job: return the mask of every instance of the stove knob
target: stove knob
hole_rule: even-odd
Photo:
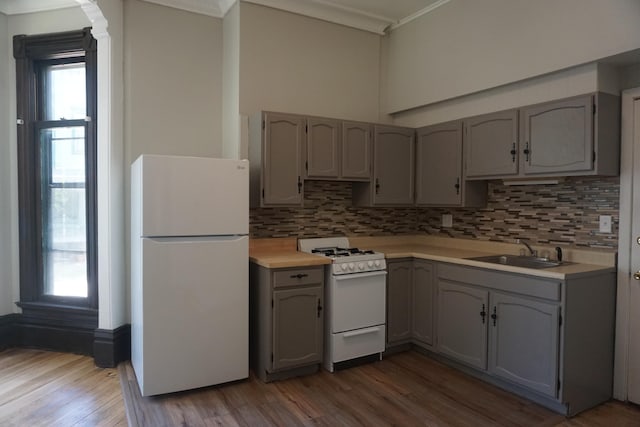
[[[372,268],[374,265],[373,261],[368,261],[367,264],[369,268]]]
[[[364,270],[365,267],[364,262],[363,264],[362,262],[358,264],[358,268],[361,270]]]
[[[375,266],[378,267],[380,267],[381,263],[379,260],[376,260],[375,262]]]
[[[354,270],[355,268],[355,267],[354,263],[349,263],[348,266],[350,270]]]
[[[342,270],[342,271],[346,271],[348,270],[348,266],[345,262],[344,264],[341,264],[340,266]]]

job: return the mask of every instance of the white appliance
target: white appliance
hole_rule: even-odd
[[[131,297],[132,364],[143,396],[174,392],[248,378],[248,249],[249,199],[248,162],[222,159],[151,155],[142,155],[131,166]]]
[[[386,266],[384,254],[372,251],[349,247],[348,237],[328,238],[300,239],[297,244],[300,251],[326,256],[332,259],[332,264],[327,265],[325,277],[325,351],[323,363],[326,369],[333,373],[338,363],[376,354],[380,360],[385,347],[386,303]]]

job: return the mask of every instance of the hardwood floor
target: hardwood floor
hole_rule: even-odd
[[[353,368],[332,374],[325,371],[314,375],[266,384],[253,377],[249,380],[220,387],[214,387],[162,396],[141,398],[130,363],[120,364],[119,369],[125,399],[128,403],[129,418],[132,426],[361,426],[522,426],[604,427],[619,426],[640,426],[640,408],[618,402],[610,402],[571,419],[567,419],[535,404],[468,376],[416,352],[406,352],[386,357],[383,361]]]
[[[0,426],[6,427],[67,426],[127,426],[127,420],[119,381],[116,369],[103,369],[95,366],[92,358],[79,355],[28,349],[10,349],[0,352]]]
[[[253,377],[249,380],[223,386],[148,398],[141,398],[130,363],[121,364],[117,370],[96,368],[90,357],[24,349],[11,349],[0,353],[0,426],[126,426],[127,422],[123,400],[127,401],[130,426],[380,426],[385,425],[408,426],[498,426],[583,427],[640,426],[640,407],[612,401],[570,419],[565,418],[535,404],[477,380],[415,352],[406,352],[386,357],[383,361],[352,368],[332,374],[324,371],[314,375],[266,384]]]

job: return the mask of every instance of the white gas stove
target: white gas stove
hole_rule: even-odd
[[[299,239],[298,244],[298,249],[303,252],[312,253],[332,258],[331,273],[335,275],[360,273],[363,272],[386,270],[386,264],[384,254],[370,250],[365,250],[350,247],[348,238],[344,237],[337,237],[333,238],[323,238]]]
[[[374,356],[381,360],[385,345],[386,301],[386,265],[384,254],[374,251],[351,248],[347,237],[304,239],[298,240],[298,250],[332,258],[332,263],[325,269],[325,301],[326,305],[324,367],[331,372],[342,362]]]

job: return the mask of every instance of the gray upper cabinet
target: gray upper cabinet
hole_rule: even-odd
[[[371,145],[372,125],[366,123],[342,121],[342,136],[341,140],[342,146],[341,172],[340,175],[343,179],[356,180],[370,180],[371,176]]]
[[[303,201],[303,176],[302,163],[304,148],[305,118],[298,115],[264,112],[250,117],[250,137],[249,146],[251,202],[251,207],[262,206],[301,206]]]
[[[467,182],[463,180],[462,171],[462,121],[455,121],[421,128],[417,130],[416,155],[416,204],[426,206],[482,206],[486,204],[486,184],[479,182]]]
[[[337,178],[340,174],[340,167],[339,163],[340,157],[340,123],[338,120],[315,118],[307,118],[306,171],[307,178]]]
[[[620,113],[619,97],[600,92],[496,113],[465,119],[464,149],[465,153],[465,178],[469,180],[598,175],[619,175]]]
[[[372,125],[366,123],[343,121],[333,119],[315,118],[307,118],[306,161],[306,177],[310,179],[319,179],[353,181],[369,181],[371,174],[371,133]]]
[[[470,118],[464,120],[464,146],[465,174],[467,179],[489,179],[495,177],[501,177],[517,175],[518,171],[518,110],[509,110]]]
[[[354,204],[367,206],[378,205],[397,206],[412,205],[414,200],[414,151],[415,133],[414,129],[394,126],[383,126],[375,125],[373,143],[373,174],[371,183],[354,183],[353,190],[353,198]]]
[[[528,174],[547,174],[560,172],[567,173],[592,170],[594,160],[593,121],[594,116],[593,99],[590,95],[562,101],[527,107],[521,110],[523,130],[523,144],[522,151],[523,173]]]

